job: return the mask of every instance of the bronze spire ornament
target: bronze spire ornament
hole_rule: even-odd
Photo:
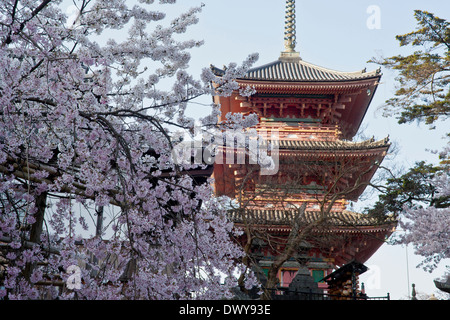
[[[296,60],[300,59],[299,52],[295,52],[296,41],[296,37],[295,4],[295,0],[286,0],[285,23],[284,40],[284,44],[285,50],[281,54],[281,58],[285,59],[286,58],[290,59],[293,58]]]
[[[295,12],[295,0],[287,0],[286,3],[285,27],[284,38],[285,52],[295,52],[296,38]]]

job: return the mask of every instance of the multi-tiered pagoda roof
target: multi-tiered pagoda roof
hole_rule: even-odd
[[[247,73],[241,80],[265,81],[300,82],[342,82],[378,78],[380,77],[380,69],[368,72],[364,69],[359,71],[351,72],[343,72],[321,67],[305,61],[299,58],[287,58],[281,57],[277,60],[254,68],[249,69]],[[217,75],[223,74],[224,70],[214,67],[213,69]]]
[[[257,113],[260,121],[256,129],[277,152],[278,170],[271,177],[255,175],[254,165],[244,164],[215,164],[214,174],[216,193],[238,199],[246,205],[230,211],[230,217],[238,225],[265,231],[279,238],[288,237],[294,226],[299,230],[306,225],[317,224],[316,232],[324,231],[322,222],[326,216],[328,234],[340,234],[344,242],[330,247],[327,253],[335,265],[344,264],[354,259],[364,262],[383,244],[384,238],[392,233],[396,224],[395,219],[388,218],[382,221],[346,209],[348,201],[356,201],[365,190],[388,151],[390,144],[388,138],[353,141],[361,125],[381,78],[380,70],[345,72],[324,68],[302,60],[299,53],[295,51],[295,26],[289,22],[286,26],[285,49],[277,60],[251,69],[242,77],[236,80],[241,88],[252,87],[256,92],[250,96],[240,96],[238,89],[229,97],[215,97],[215,102],[221,105],[222,116],[228,113]],[[224,75],[225,70],[211,66],[213,72],[218,76]],[[277,139],[271,139],[269,131],[278,131]],[[236,154],[246,151],[235,149]]]

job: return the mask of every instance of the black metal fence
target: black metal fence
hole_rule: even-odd
[[[287,288],[278,288],[274,289],[266,289],[271,292],[271,296],[272,300],[390,300],[390,296],[387,292],[387,296],[379,297],[370,297],[364,294],[350,295],[334,295],[325,293],[321,293],[312,291],[312,290],[308,292],[304,291],[290,290]]]

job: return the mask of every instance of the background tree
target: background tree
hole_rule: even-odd
[[[417,30],[404,35],[399,35],[395,38],[400,42],[400,46],[411,46],[419,49],[408,56],[399,55],[387,58],[377,59],[373,58],[370,62],[375,62],[387,68],[398,71],[398,87],[394,98],[387,100],[384,109],[387,115],[396,115],[399,123],[406,123],[418,121],[433,125],[438,119],[442,121],[448,119],[450,112],[450,23],[437,17],[433,14],[425,11],[415,10],[415,17],[418,22]]]
[[[220,283],[221,274],[231,275],[236,267],[235,261],[243,253],[230,239],[232,228],[218,199],[212,197],[213,192],[209,184],[195,180],[189,173],[195,165],[178,163],[171,151],[178,140],[173,140],[174,129],[192,131],[195,121],[184,114],[189,101],[203,94],[228,94],[237,87],[232,78],[242,74],[258,57],[252,54],[241,66],[230,64],[224,77],[218,79],[205,67],[199,81],[186,71],[190,58],[189,49],[201,46],[201,41],[189,40],[181,41],[176,38],[197,22],[201,7],[193,8],[170,21],[165,21],[164,6],[176,2],[160,0],[161,7],[151,1],[140,1],[132,6],[122,1],[85,0],[73,1],[76,13],[68,18],[55,0],[30,1],[8,0],[0,4],[0,239],[0,298],[13,299],[62,298],[95,299],[156,299],[229,297],[233,282]],[[65,284],[70,275],[65,271],[72,265],[81,267],[80,289],[68,290]],[[202,120],[217,126],[217,105],[213,113]],[[254,125],[249,116],[236,125]],[[213,93],[211,81],[220,84]]]
[[[399,55],[388,58],[370,60],[398,72],[397,80],[399,88],[395,93],[395,97],[386,101],[386,110],[393,110],[385,115],[396,115],[399,123],[422,122],[428,125],[433,129],[442,122],[444,127],[450,113],[450,23],[428,12],[416,10],[415,17],[418,22],[417,30],[407,34],[397,36],[401,46],[411,46],[419,49],[406,57]],[[400,225],[405,233],[398,236],[398,242],[404,244],[413,244],[416,253],[425,258],[421,264],[426,270],[432,271],[442,259],[450,258],[450,192],[449,188],[450,164],[450,140],[448,140],[445,148],[439,152],[439,164],[435,165],[424,162],[420,162],[401,175],[387,180],[386,187],[386,194],[381,195],[374,207],[369,209],[369,213],[381,217],[387,213],[393,213],[401,216]],[[449,132],[445,138],[450,139]]]

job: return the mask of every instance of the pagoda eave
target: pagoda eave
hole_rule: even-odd
[[[314,230],[318,232],[364,233],[377,232],[393,232],[397,224],[397,219],[393,216],[388,216],[385,221],[379,222],[375,219],[365,214],[344,210],[339,211],[323,212],[316,210],[305,210],[302,214],[295,210],[249,209],[237,209],[229,211],[229,216],[236,226],[245,226],[275,228],[282,230],[290,230],[295,219],[298,224],[308,225],[320,222]],[[328,226],[324,230],[323,226]]]
[[[237,91],[233,94],[233,98],[238,101],[238,107],[235,112],[258,112],[256,105],[263,105],[265,100],[271,99],[272,103],[285,104],[297,103],[300,109],[306,106],[307,102],[315,101],[321,111],[317,114],[320,118],[319,114],[326,115],[328,110],[332,115],[331,124],[339,124],[344,138],[349,139],[355,135],[359,128],[377,88],[381,74],[368,78],[340,81],[269,81],[259,80],[237,79],[240,88],[253,87],[256,92],[250,97],[241,97]],[[262,108],[259,113],[263,114]]]
[[[331,155],[342,154],[346,156],[368,156],[366,155],[375,156],[384,156],[391,145],[388,143],[380,143],[371,145],[369,144],[366,145],[354,143],[355,144],[348,144],[328,143],[318,144],[298,143],[298,141],[280,141],[281,146],[276,144],[272,144],[279,148],[280,152],[284,152],[287,154],[297,155],[304,154],[302,155],[314,154]]]
[[[333,213],[334,217],[338,217],[343,220],[341,222],[331,219],[325,228],[318,228],[311,230],[310,234],[304,239],[307,242],[315,243],[318,234],[330,234],[329,242],[326,247],[318,246],[319,250],[323,252],[324,257],[331,258],[336,266],[343,265],[354,259],[364,263],[384,244],[386,239],[394,232],[397,225],[397,220],[393,217],[382,223],[372,222],[364,215],[345,211]],[[256,211],[248,210],[249,214],[245,222],[231,212],[229,217],[233,220],[235,228],[240,229],[251,229],[258,232],[266,232],[278,238],[283,239],[292,232],[292,223],[280,221],[276,220],[276,215],[271,214],[271,219],[267,220],[267,214],[271,210],[258,210]],[[310,218],[315,215],[313,211],[305,214]],[[282,245],[285,243],[281,239],[278,245]],[[300,227],[299,233],[303,232]],[[303,222],[313,222],[308,220]]]
[[[378,75],[371,78],[354,80],[348,80],[336,82],[336,81],[278,81],[253,80],[241,79],[235,79],[242,89],[249,86],[254,88],[257,93],[303,93],[326,94],[337,94],[352,93],[371,88],[378,85],[381,75]]]
[[[312,233],[316,233],[345,234],[383,234],[383,236],[387,237],[395,231],[395,224],[389,224],[389,225],[378,227],[371,226],[365,227],[335,227],[331,228],[325,232],[322,230],[318,231],[313,230]],[[280,234],[286,234],[290,233],[292,229],[292,225],[281,225],[259,224],[251,223],[251,229],[272,232],[276,232]],[[236,222],[233,225],[237,228],[248,228],[250,225],[242,223]]]

